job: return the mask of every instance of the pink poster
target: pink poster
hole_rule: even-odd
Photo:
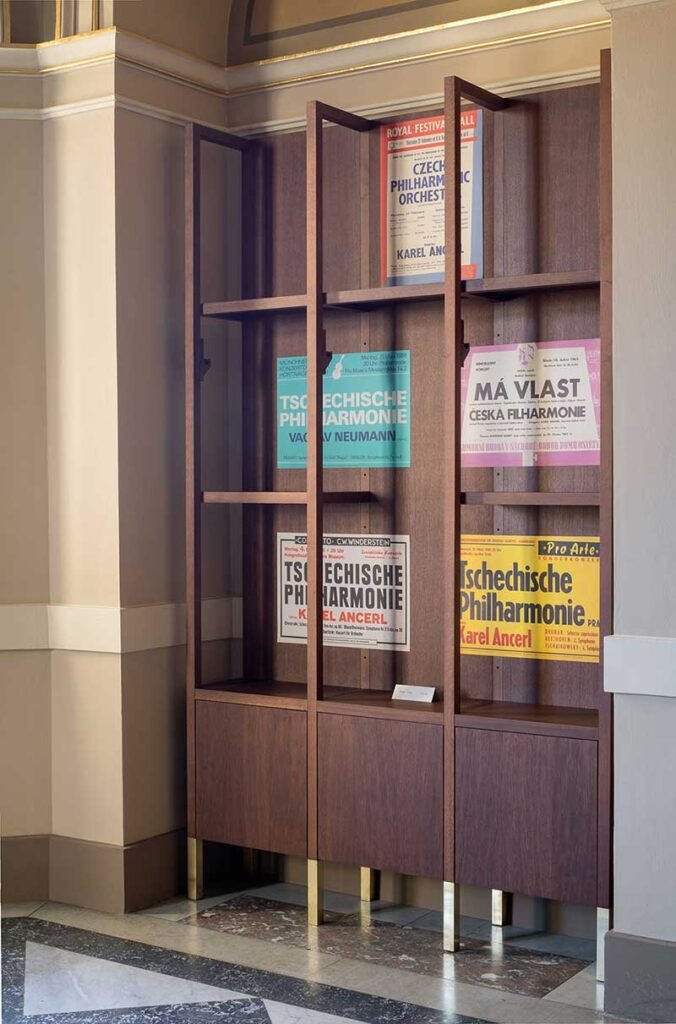
[[[463,367],[461,385],[462,467],[533,466],[573,466],[598,465],[600,460],[600,404],[599,391],[600,369],[600,339],[587,339],[506,345],[472,346]]]

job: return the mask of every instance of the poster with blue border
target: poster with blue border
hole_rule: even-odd
[[[410,351],[402,350],[338,354],[333,356],[323,379],[323,455],[325,468],[405,468],[410,466]],[[295,356],[277,359],[277,469],[306,468],[307,434],[307,406],[306,357]]]
[[[381,275],[383,283],[390,285],[442,282],[444,278],[445,258],[444,230],[445,168],[445,120],[443,116],[425,116],[409,120],[396,122],[381,126]],[[460,189],[461,279],[483,277],[483,115],[480,109],[463,110],[460,116],[461,180]]]

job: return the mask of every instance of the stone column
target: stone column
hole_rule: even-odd
[[[676,122],[671,112],[676,85],[673,51],[676,38],[676,3],[672,0],[611,0],[605,4],[613,19],[614,217],[614,429],[615,515],[615,635],[606,641],[605,687],[615,694],[615,866],[614,926],[606,941],[606,1010],[644,1021],[674,1021],[676,1013],[676,743],[676,558],[674,440],[676,436],[675,363],[676,281]]]

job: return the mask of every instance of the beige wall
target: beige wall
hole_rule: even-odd
[[[56,651],[51,656],[52,810],[52,831],[56,835],[115,845],[123,845],[122,689],[120,656],[111,654]]]
[[[123,797],[124,843],[129,844],[185,827],[185,648],[181,646],[126,655],[122,657]]]
[[[44,246],[42,190],[42,132],[40,122],[0,120],[0,151],[4,154],[0,209],[3,243],[0,247],[0,307],[3,313],[0,334],[0,476],[2,495],[0,502],[0,614],[3,606],[43,604],[49,597],[48,548],[47,453],[44,332]],[[45,651],[0,651],[0,829],[4,836],[42,835],[51,832],[50,770],[51,766],[49,654]]]
[[[228,16],[230,7],[230,0],[199,0],[199,4],[189,3],[184,0],[113,0],[113,17],[115,26],[178,48],[219,64],[225,64]]]
[[[42,132],[40,123],[2,120],[0,124],[0,151],[13,159],[3,158],[2,187],[0,191],[0,220],[3,240],[0,249],[0,289],[2,316],[2,371],[0,375],[0,478],[3,482],[0,506],[0,603],[21,604],[48,600],[47,513],[47,444],[45,392],[43,222],[42,189]]]
[[[655,636],[676,636],[674,609],[676,605],[676,535],[671,522],[676,489],[673,441],[675,437],[673,351],[676,298],[673,287],[676,276],[676,254],[673,243],[676,221],[671,197],[676,163],[676,133],[663,124],[649,127],[650,112],[658,109],[676,82],[671,56],[676,30],[676,7],[670,3],[644,6],[615,13],[613,30],[616,52],[614,85],[616,158],[614,170],[615,302],[614,309],[616,362],[614,385],[616,458],[614,472],[616,501],[615,632],[625,634]],[[649,432],[649,442],[644,430],[635,429],[641,423]]]
[[[0,652],[0,830],[3,836],[48,835],[51,831],[51,740],[49,652]]]
[[[115,226],[117,329],[120,591],[122,606],[181,601],[184,590],[184,506],[183,375],[183,131],[179,126],[125,111],[116,113],[115,178],[116,211]]]
[[[33,43],[54,38],[55,18],[55,3],[44,0],[10,0],[11,41],[18,43]]]
[[[47,414],[48,434],[50,602],[57,604],[119,605],[118,476],[117,427],[115,221],[114,142],[114,111],[102,110],[44,122],[45,294],[45,339],[47,366]]]

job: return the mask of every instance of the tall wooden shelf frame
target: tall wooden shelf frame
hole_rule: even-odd
[[[192,124],[186,135],[186,443],[188,815],[190,895],[200,895],[201,841],[207,839],[308,858],[309,922],[321,921],[321,864],[330,860],[362,867],[362,899],[372,896],[375,869],[425,875],[444,882],[444,949],[457,949],[458,884],[492,887],[494,923],[504,923],[506,892],[585,903],[599,907],[599,936],[608,925],[611,902],[612,705],[598,672],[582,671],[570,681],[554,668],[541,683],[519,663],[510,674],[494,663],[491,677],[470,670],[459,648],[459,565],[461,532],[537,532],[541,524],[575,533],[596,522],[601,536],[601,635],[612,630],[612,490],[610,62],[603,54],[600,94],[570,93],[568,105],[540,99],[549,130],[570,130],[576,111],[600,101],[600,268],[541,266],[527,245],[518,268],[505,255],[482,281],[460,281],[460,110],[464,100],[500,119],[518,106],[455,77],[445,79],[446,156],[445,241],[446,281],[440,285],[374,286],[374,205],[370,200],[378,123],[315,101],[308,105],[305,147],[305,289],[286,293],[202,302],[200,279],[200,148],[204,142],[239,150],[247,170],[245,190],[263,179],[255,165],[260,144]],[[383,480],[367,471],[350,475],[346,489],[327,488],[322,461],[322,377],[328,362],[326,327],[349,323],[347,350],[369,350],[371,321],[388,337],[400,311],[441,309],[440,337],[428,340],[430,367],[441,366],[443,448],[448,467],[440,486],[442,564],[447,567],[437,679],[442,699],[431,705],[392,703],[383,666],[363,651],[358,671],[324,648],[322,630],[322,539],[328,515],[366,530],[373,513],[382,533]],[[543,489],[517,473],[460,471],[460,371],[466,347],[486,331],[487,320],[537,333],[542,316],[555,324],[600,323],[602,358],[602,459],[600,471],[547,477]],[[200,391],[205,365],[200,338],[201,317],[240,322],[245,350],[273,363],[290,337],[304,335],[308,385],[307,464],[303,486],[296,471],[265,472],[256,464],[240,491],[203,490],[200,469]],[[203,505],[241,505],[245,511],[246,574],[259,578],[273,574],[258,542],[285,523],[306,531],[308,559],[308,637],[304,673],[290,655],[282,680],[275,659],[256,636],[242,679],[204,683],[201,662],[201,514]],[[324,122],[358,135],[352,188],[358,195],[360,287],[325,278],[327,181]],[[507,146],[508,130],[522,132],[539,110],[528,97],[520,122],[493,126],[491,138]],[[503,838],[491,837],[491,856],[485,856],[486,825],[472,808],[483,798]],[[535,765],[541,773],[533,809],[517,791]],[[535,828],[533,815],[551,811],[556,821],[548,833]],[[245,628],[264,606],[259,595],[245,603]],[[271,404],[274,396],[255,380],[256,401]],[[485,302],[498,313],[472,312],[474,302]],[[504,309],[514,300],[520,310],[511,323]],[[250,293],[263,278],[254,272],[244,286]],[[566,833],[566,849],[555,849],[556,837]],[[574,875],[575,858],[584,863],[579,878]],[[493,181],[493,196],[507,186]],[[509,790],[500,785],[514,771]]]

